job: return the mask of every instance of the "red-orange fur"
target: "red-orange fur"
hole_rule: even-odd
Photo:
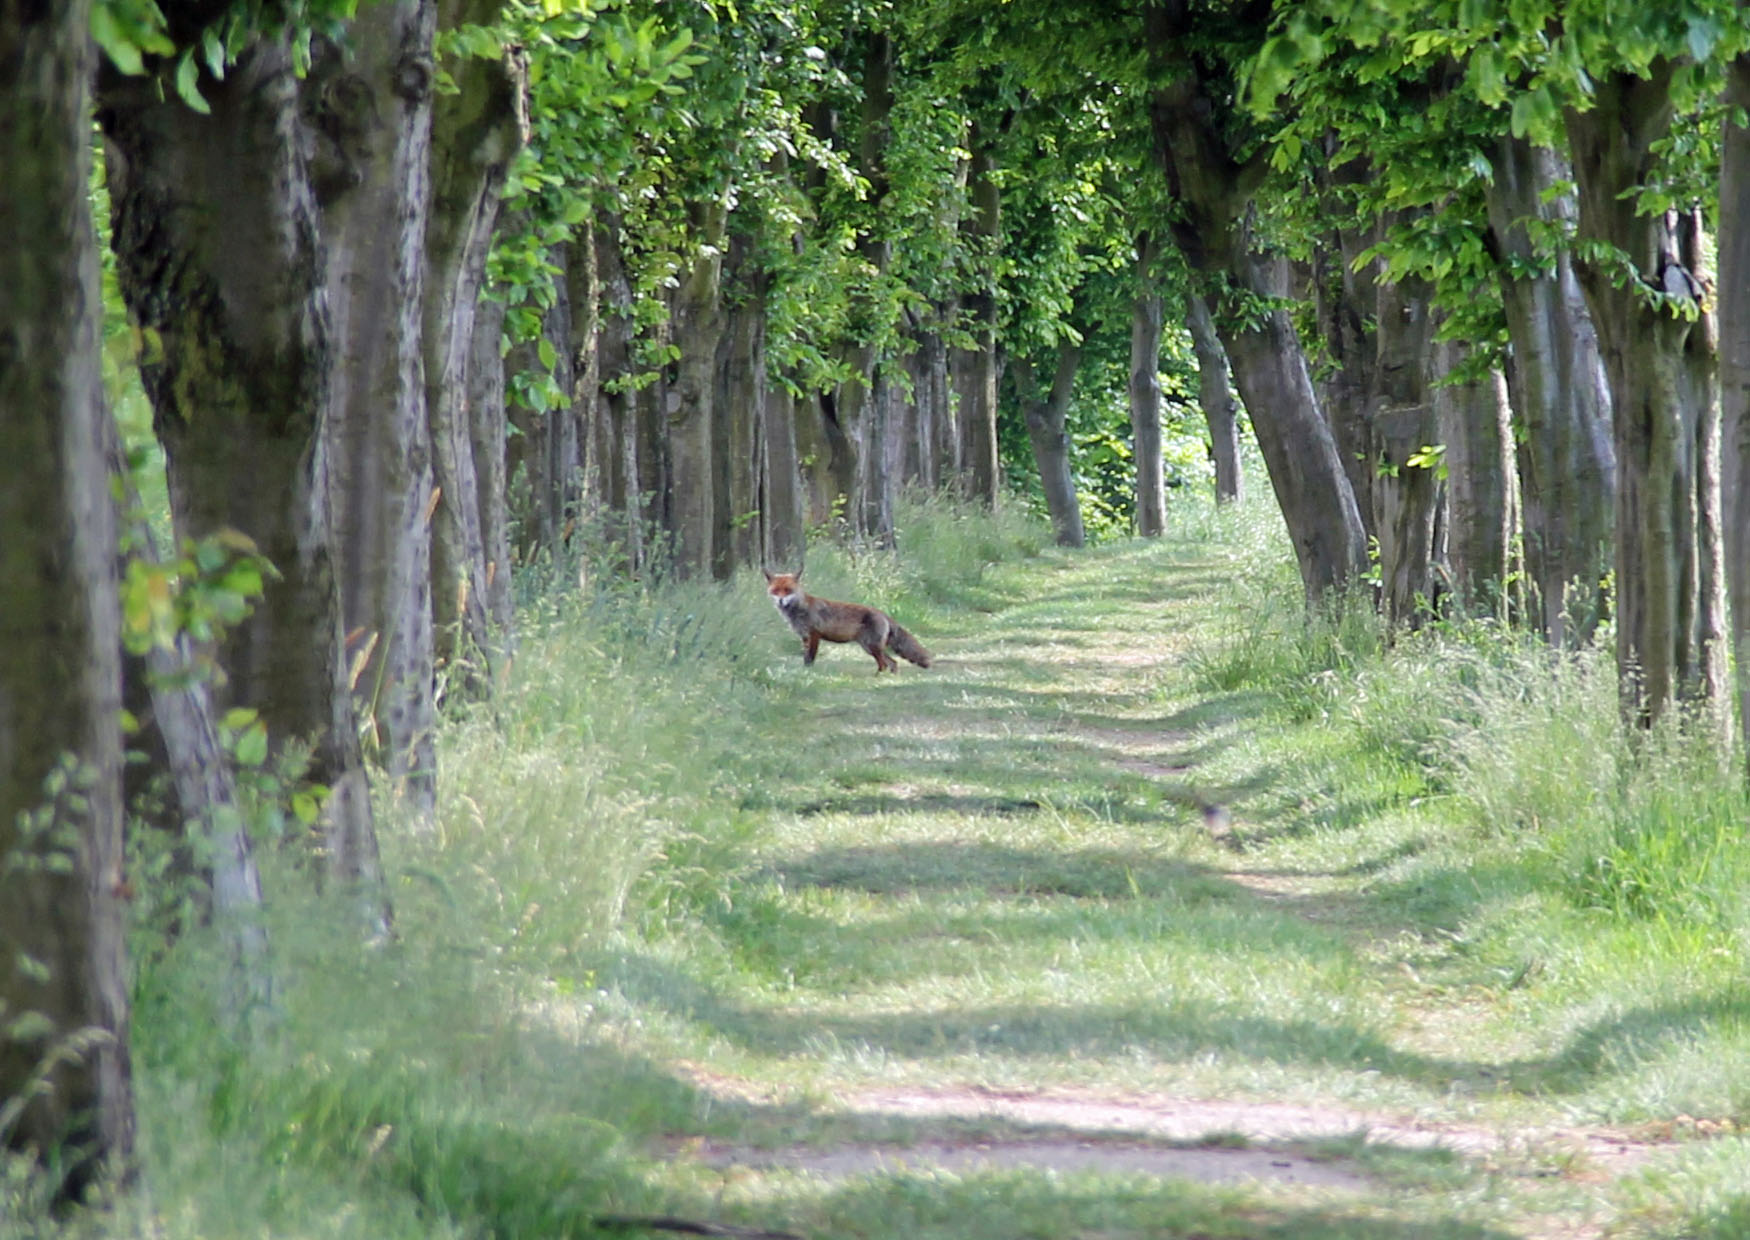
[[[927,669],[931,664],[931,655],[910,633],[877,608],[813,597],[800,590],[800,574],[766,573],[771,598],[803,643],[805,665],[813,664],[821,640],[843,643],[856,642],[875,659],[878,671],[897,671],[897,664],[888,651]]]

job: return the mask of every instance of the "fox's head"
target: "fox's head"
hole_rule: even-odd
[[[800,573],[792,574],[774,574],[768,571],[764,574],[768,582],[768,592],[775,605],[782,609],[790,599],[800,599],[802,592],[800,585]]]

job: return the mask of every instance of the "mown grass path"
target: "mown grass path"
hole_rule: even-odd
[[[1592,1085],[1527,1002],[1536,978],[1463,951],[1464,909],[1426,894],[1466,864],[1427,809],[1394,792],[1393,776],[1323,759],[1318,727],[1281,727],[1266,691],[1198,692],[1193,671],[1212,641],[1210,600],[1233,588],[1230,565],[1201,548],[1171,542],[1039,560],[997,573],[982,607],[900,618],[937,652],[935,669],[878,677],[861,651],[835,646],[804,670],[774,617],[773,706],[752,736],[745,811],[764,821],[760,854],[706,917],[712,934],[615,957],[595,978],[622,1043],[700,1090],[699,1129],[659,1145],[659,1182],[723,1215],[814,1236],[1011,1237],[1569,1237],[1604,1235],[1623,1209],[1616,1182],[1663,1157],[1659,1141],[1581,1123],[1574,1100]]]

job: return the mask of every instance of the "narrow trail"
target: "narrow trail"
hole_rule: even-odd
[[[729,1175],[880,1176],[1000,1173],[1149,1176],[1251,1192],[1263,1211],[1286,1201],[1391,1218],[1416,1201],[1401,1230],[1364,1233],[1577,1240],[1611,1234],[1603,1186],[1660,1158],[1671,1146],[1658,1135],[1585,1127],[1529,1085],[1531,1052],[1500,1035],[1496,1011],[1463,988],[1423,985],[1431,934],[1377,897],[1379,875],[1414,861],[1413,839],[1347,865],[1320,865],[1302,840],[1262,815],[1283,802],[1281,758],[1265,752],[1238,761],[1253,703],[1196,692],[1188,670],[1202,593],[1221,586],[1220,568],[1160,550],[1057,561],[1029,589],[960,634],[929,635],[938,666],[874,680],[863,662],[834,650],[795,684],[796,711],[809,740],[793,793],[773,811],[774,833],[742,956],[751,985],[693,1014],[710,1032],[674,1069],[721,1103],[808,1116],[804,1133],[769,1126],[755,1139],[690,1139],[668,1153]],[[1198,807],[1218,797],[1229,812],[1207,821]]]

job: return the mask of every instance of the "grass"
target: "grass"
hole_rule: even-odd
[[[813,590],[887,607],[938,653],[938,666],[877,679],[859,651],[833,647],[807,670],[757,581],[574,593],[528,607],[513,677],[498,699],[446,723],[436,830],[416,834],[384,807],[383,843],[401,937],[364,951],[283,854],[268,859],[281,1011],[249,1039],[212,1018],[210,947],[197,934],[142,958],[134,1032],[149,1199],[67,1225],[73,1231],[125,1230],[145,1210],[162,1236],[582,1236],[601,1215],[671,1214],[828,1236],[1352,1237],[1735,1236],[1743,1232],[1750,1104],[1750,885],[1739,780],[1690,734],[1620,738],[1607,659],[1589,651],[1564,660],[1487,625],[1450,624],[1388,645],[1364,612],[1309,622],[1272,514],[1187,507],[1167,539],[1062,553],[1038,527],[930,503],[903,514],[900,558],[817,546],[806,571]],[[1340,1130],[1310,1148],[1373,1186],[1360,1192],[1264,1181],[1213,1184],[1121,1173],[906,1167],[836,1178],[735,1161],[734,1152],[1029,1140],[1062,1132],[998,1115],[897,1115],[867,1101],[894,1090],[960,1098],[1061,1097],[1310,1109],[1505,1138],[1442,1150]],[[1646,1142],[1633,1160],[1570,1152],[1551,1132],[1603,1129]],[[1197,807],[1214,800],[1232,809],[1231,832],[1213,839]],[[1214,1122],[1191,1146],[1248,1145]],[[35,1234],[36,1223],[0,1218],[0,1235]]]

